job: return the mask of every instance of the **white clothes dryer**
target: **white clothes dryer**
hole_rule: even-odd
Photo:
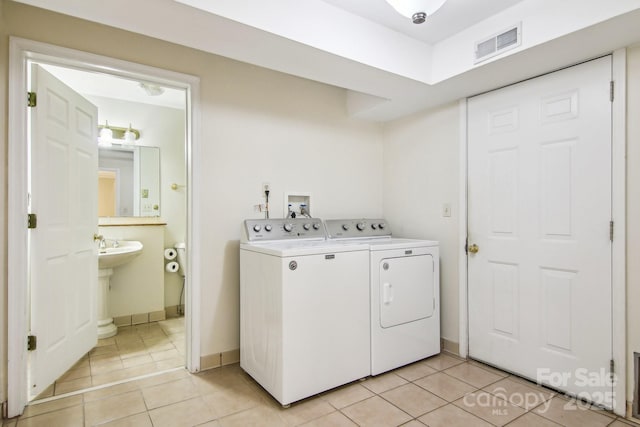
[[[243,237],[240,247],[240,366],[276,399],[283,406],[341,385],[366,377],[370,374],[369,249],[366,244],[352,245],[326,241],[321,219],[272,219],[268,220],[248,220],[244,222]]]
[[[350,241],[355,244],[365,243],[369,246],[370,267],[371,368],[371,375],[376,375],[440,353],[439,252],[438,241],[394,238],[386,221],[380,220],[354,219],[356,220],[329,220],[325,222],[329,239],[337,241]]]

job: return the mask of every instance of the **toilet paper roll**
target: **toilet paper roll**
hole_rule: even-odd
[[[165,270],[168,272],[173,273],[178,271],[179,269],[179,265],[177,262],[173,261],[170,262],[165,265]]]
[[[166,248],[164,252],[164,257],[165,259],[170,261],[176,258],[177,254],[177,250],[173,248]]]

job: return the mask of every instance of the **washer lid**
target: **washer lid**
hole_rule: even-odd
[[[380,251],[398,249],[407,248],[430,247],[435,247],[439,246],[439,242],[430,240],[407,239],[401,238],[390,238],[392,239],[369,240],[367,241],[371,251]]]
[[[369,251],[369,245],[365,243],[357,244],[350,242],[306,241],[279,241],[281,242],[259,243],[242,243],[240,246],[241,250],[246,250],[281,257],[302,256],[343,252],[364,251]]]

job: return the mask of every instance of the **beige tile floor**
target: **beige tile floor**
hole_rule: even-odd
[[[184,327],[184,317],[131,326],[119,327],[117,336],[99,340],[97,346],[93,349],[52,385],[40,394],[36,400],[55,396],[140,376],[173,368],[184,366],[185,350]]]
[[[89,392],[29,406],[21,417],[5,421],[4,426],[20,427],[61,426],[159,427],[204,426],[214,427],[253,426],[406,426],[410,427],[503,426],[521,427],[534,426],[575,426],[584,427],[599,426],[622,427],[634,424],[603,411],[570,401],[546,389],[472,361],[465,361],[443,354],[413,364],[382,375],[353,383],[294,404],[285,410],[236,364],[192,375],[182,369]]]

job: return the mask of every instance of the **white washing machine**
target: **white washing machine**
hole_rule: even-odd
[[[329,220],[325,222],[329,239],[357,244],[367,243],[370,257],[371,351],[371,375],[376,375],[440,353],[439,266],[439,244],[435,241],[393,238],[387,222],[383,220],[354,219],[356,220]]]
[[[275,219],[271,220],[246,220],[243,225],[243,237],[240,248],[240,366],[284,406],[324,391],[368,376],[370,372],[369,279],[369,248],[367,244],[349,245],[327,241],[321,219]]]

